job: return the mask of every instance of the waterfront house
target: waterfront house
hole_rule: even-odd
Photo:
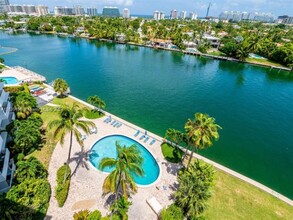
[[[7,125],[13,120],[15,119],[15,115],[12,110],[12,105],[10,101],[8,100],[9,98],[9,93],[4,91],[4,83],[0,81],[0,137],[0,193],[5,192],[7,192],[10,188],[12,184],[13,176],[15,170],[15,166],[14,162],[12,158],[10,158],[10,152],[6,146],[7,139],[9,139],[8,134],[5,130]]]
[[[220,38],[215,37],[207,34],[204,34],[202,38],[206,40],[210,43],[212,47],[218,49],[220,45]]]

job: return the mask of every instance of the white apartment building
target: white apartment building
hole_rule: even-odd
[[[9,4],[9,1],[7,0],[0,0],[0,13],[2,13],[6,12],[6,8]]]
[[[6,142],[8,137],[8,133],[5,131],[6,127],[11,121],[15,119],[15,116],[12,110],[12,105],[10,101],[8,100],[9,96],[9,93],[4,91],[4,83],[0,81],[0,127],[1,131],[5,130],[0,135],[0,193],[6,192],[11,188],[13,177],[14,172],[16,168],[13,159],[10,159],[10,152],[6,146]]]
[[[182,20],[186,19],[187,13],[186,11],[182,11],[180,14],[180,19],[184,19]]]
[[[153,16],[154,20],[163,20],[165,17],[165,13],[161,11],[156,11],[158,10],[154,11],[154,12]]]
[[[40,5],[34,6],[36,5],[7,5],[6,7],[6,11],[8,14],[15,15],[30,15],[37,16],[46,15],[50,12],[49,11],[47,6]]]
[[[128,8],[124,8],[123,11],[123,16],[122,14],[123,18],[130,18],[130,12]]]
[[[191,20],[196,20],[197,18],[197,14],[193,13],[195,12],[190,12],[189,17]]]
[[[87,8],[87,14],[90,16],[97,16],[97,8]]]

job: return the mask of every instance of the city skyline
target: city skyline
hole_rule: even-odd
[[[89,7],[93,7],[97,8],[98,13],[101,13],[104,6],[116,6],[122,10],[126,7],[130,10],[131,14],[152,15],[155,10],[164,11],[167,15],[171,10],[175,9],[179,12],[184,11],[190,12],[194,12],[200,16],[205,16],[206,12],[209,2],[213,3],[212,4],[209,15],[214,16],[219,16],[220,13],[224,11],[236,11],[259,12],[268,12],[273,13],[276,17],[285,14],[293,16],[292,0],[245,0],[243,1],[239,0],[235,0],[231,3],[230,1],[226,0],[200,0],[196,2],[189,0],[182,1],[178,0],[169,0],[167,5],[165,0],[150,0],[146,2],[143,2],[139,0],[102,0],[98,1],[92,0],[54,0],[50,1],[44,0],[9,0],[10,4],[32,4],[36,5],[38,4],[45,5],[49,6],[50,11],[53,11],[54,6],[66,6],[70,7],[74,5],[80,5],[85,8]]]

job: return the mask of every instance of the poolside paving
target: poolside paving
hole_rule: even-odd
[[[119,134],[132,138],[147,148],[151,152],[161,168],[161,174],[157,181],[151,187],[138,187],[138,193],[134,195],[131,199],[133,203],[130,207],[128,214],[130,220],[153,219],[157,219],[157,216],[146,202],[146,200],[155,197],[161,205],[165,207],[172,203],[171,196],[176,185],[176,174],[179,167],[178,165],[167,162],[162,155],[160,146],[162,138],[161,138],[149,132],[147,134],[151,137],[147,143],[144,143],[144,139],[139,141],[141,134],[136,137],[134,135],[138,129],[143,132],[145,131],[130,123],[112,116],[112,119],[119,120],[123,125],[118,128],[104,122],[106,116],[99,119],[93,120],[98,129],[97,134],[92,134],[88,136],[84,142],[85,147],[83,153],[75,139],[74,141],[71,155],[72,159],[70,166],[73,173],[68,197],[66,202],[62,208],[58,207],[57,201],[54,196],[54,191],[56,184],[56,173],[58,168],[66,162],[69,144],[68,137],[63,146],[57,145],[53,153],[49,167],[49,175],[48,179],[51,185],[52,190],[52,194],[48,211],[46,216],[51,216],[51,219],[71,219],[74,213],[82,209],[86,209],[93,210],[97,209],[101,211],[103,216],[108,214],[107,197],[102,198],[102,185],[107,174],[101,172],[91,165],[87,158],[87,153],[96,141],[108,135]],[[153,138],[157,139],[153,145],[149,145]]]

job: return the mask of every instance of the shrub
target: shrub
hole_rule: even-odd
[[[161,213],[160,219],[163,220],[182,220],[184,217],[183,213],[181,209],[182,208],[180,208],[174,204],[171,204],[167,209],[163,209]]]
[[[89,215],[89,210],[82,210],[74,214],[74,217],[73,215],[74,220],[87,220]]]
[[[95,211],[89,213],[88,218],[87,216],[87,220],[100,220],[102,217],[101,212],[99,210],[95,210]]]
[[[115,202],[111,205],[110,210],[114,212],[114,214],[118,216],[120,218],[118,219],[127,220],[128,218],[128,217],[127,213],[129,208],[132,203],[128,201],[128,200],[123,197],[121,197]],[[112,218],[113,220],[113,217]]]
[[[10,202],[10,207],[12,215],[15,216],[11,219],[43,219],[46,213],[49,203],[51,193],[50,186],[49,182],[45,179],[28,179],[17,185],[13,186],[7,193],[6,197]],[[11,205],[12,204],[17,204],[15,205]]]
[[[70,185],[70,181],[71,171],[69,166],[68,169],[68,175],[64,183],[63,182],[65,174],[66,169],[66,165],[64,165],[60,167],[57,172],[57,185],[55,191],[55,197],[57,200],[59,207],[63,207],[64,204],[67,198]]]
[[[17,182],[20,183],[26,180],[27,179],[43,179],[47,178],[47,171],[43,165],[34,157],[30,157],[29,159],[20,161],[17,164],[17,169],[15,173],[16,179]]]

